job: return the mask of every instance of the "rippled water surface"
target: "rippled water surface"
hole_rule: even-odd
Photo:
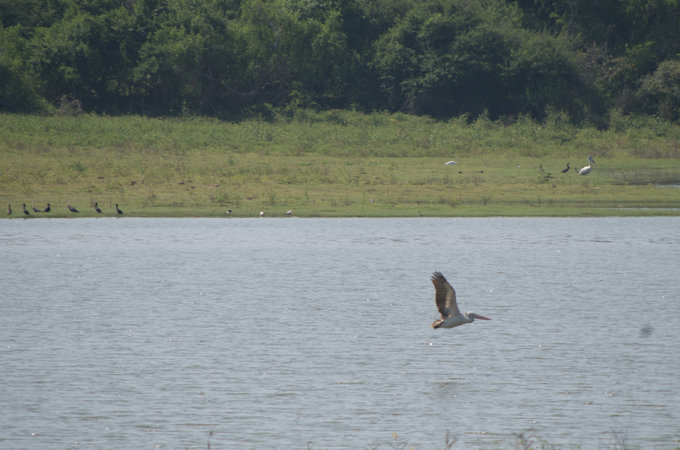
[[[446,432],[458,440],[454,448],[517,448],[520,435],[552,445],[600,448],[623,442],[629,447],[674,448],[680,438],[680,218],[529,219],[124,219],[0,220],[1,279],[0,322],[0,448],[308,448],[358,448],[407,445],[420,449],[443,448]],[[456,287],[461,308],[493,318],[449,330],[432,330],[429,325],[437,316],[430,274],[440,269]]]

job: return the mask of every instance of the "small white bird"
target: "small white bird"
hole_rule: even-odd
[[[292,210],[289,210],[284,214],[288,216],[292,215],[293,210],[291,209]]]
[[[446,166],[458,164],[457,163],[455,160],[452,160],[445,163]]]
[[[442,317],[432,323],[432,328],[452,328],[464,324],[474,322],[475,319],[488,320],[492,319],[470,312],[463,314],[459,311],[456,300],[456,294],[454,289],[440,272],[434,272],[431,278],[431,280],[435,287],[436,293],[436,305]]]
[[[260,217],[264,217],[264,211],[260,211],[259,215]]]

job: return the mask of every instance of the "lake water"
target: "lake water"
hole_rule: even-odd
[[[312,219],[82,219],[0,220],[1,279],[0,324],[0,448],[209,448],[277,449],[406,448],[443,449],[447,432],[458,441],[452,448],[517,448],[521,439],[563,447],[608,448],[623,444],[629,448],[675,448],[680,440],[680,218]],[[430,274],[441,270],[456,288],[460,307],[493,318],[446,331],[429,327],[437,316]]]

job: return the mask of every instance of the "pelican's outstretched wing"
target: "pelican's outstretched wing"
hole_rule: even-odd
[[[446,317],[460,314],[456,300],[456,294],[454,289],[440,272],[434,272],[431,278],[436,291],[436,305],[442,317]]]

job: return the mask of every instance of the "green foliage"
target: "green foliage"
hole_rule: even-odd
[[[164,114],[202,114],[221,115],[231,107],[233,92],[237,90],[241,81],[243,60],[243,44],[234,30],[235,25],[226,13],[221,1],[195,2],[184,0],[175,0],[168,3],[166,7],[155,10],[156,15],[149,25],[152,31],[141,45],[139,52],[139,61],[132,71],[132,78],[139,91],[145,109],[150,112]]]
[[[19,25],[4,29],[0,28],[0,111],[10,111],[27,112],[44,110],[48,107],[37,91],[35,79],[27,69],[26,65],[21,56],[25,51],[26,42],[21,37],[23,27]]]
[[[662,63],[659,66],[652,74],[645,76],[638,91],[639,97],[645,112],[658,115],[661,118],[668,121],[676,121],[680,120],[680,61],[669,60]]]
[[[237,120],[249,116],[272,117],[280,110],[293,117],[309,108],[401,112],[447,118],[466,115],[470,121],[483,115],[513,121],[524,114],[541,121],[552,111],[563,111],[573,122],[607,127],[608,111],[616,107],[627,114],[633,112],[653,113],[670,120],[677,120],[676,94],[664,91],[661,83],[676,72],[671,63],[680,53],[680,2],[673,0],[607,0],[596,2],[568,2],[553,0],[377,0],[165,0],[0,0],[0,110],[19,112],[80,111],[112,114],[203,115]]]

